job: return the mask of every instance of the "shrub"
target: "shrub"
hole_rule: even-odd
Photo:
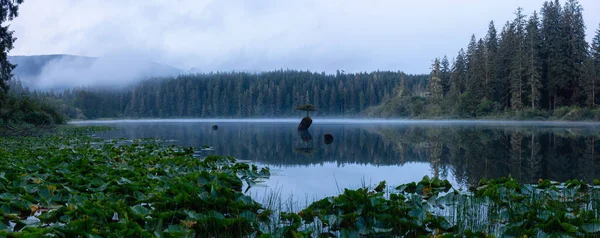
[[[484,116],[489,114],[492,113],[494,107],[494,103],[492,101],[485,99],[480,102],[477,108],[477,116]]]
[[[15,125],[22,124],[28,124],[38,126],[60,124],[65,124],[67,120],[65,116],[58,111],[54,105],[27,97],[21,97],[9,96],[1,109],[0,107],[1,113],[0,117],[3,124],[11,124]]]

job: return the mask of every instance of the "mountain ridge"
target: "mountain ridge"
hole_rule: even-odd
[[[10,62],[17,65],[13,71],[14,78],[18,79],[26,86],[39,90],[62,89],[80,86],[101,86],[115,88],[126,86],[139,81],[145,78],[175,76],[185,73],[180,69],[172,66],[138,58],[128,57],[95,57],[65,54],[45,54],[43,55],[15,55],[7,56]]]

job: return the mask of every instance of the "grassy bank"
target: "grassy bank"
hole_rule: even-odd
[[[550,235],[591,236],[600,235],[600,181],[590,185],[575,180],[559,183],[543,180],[534,185],[523,185],[510,178],[485,181],[467,191],[459,191],[453,188],[448,181],[425,177],[421,182],[389,187],[383,182],[376,187],[344,190],[340,195],[315,201],[297,213],[287,212],[275,194],[260,203],[247,196],[247,189],[269,176],[269,170],[238,162],[229,157],[214,156],[202,157],[193,149],[169,145],[153,139],[131,140],[106,140],[90,137],[93,132],[108,129],[103,127],[66,127],[55,133],[36,137],[0,138],[0,211],[0,236],[33,237],[51,234],[63,237],[89,236],[94,237],[318,237],[398,236],[413,237],[436,235],[457,236]]]

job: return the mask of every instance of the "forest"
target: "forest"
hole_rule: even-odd
[[[430,95],[427,101],[432,114],[454,114],[470,117],[476,117],[503,112],[526,112],[539,115],[557,110],[563,107],[595,109],[598,103],[597,95],[600,61],[600,25],[590,45],[585,38],[585,26],[583,18],[583,7],[575,0],[568,0],[562,7],[559,0],[545,2],[539,12],[535,11],[528,17],[521,8],[517,9],[513,20],[506,22],[498,35],[494,21],[489,23],[489,29],[485,37],[479,39],[472,35],[466,50],[460,49],[452,62],[450,72],[446,71],[449,63],[445,57],[441,60],[436,58],[433,62],[428,88]]]
[[[568,0],[563,7],[558,0],[545,2],[539,11],[534,11],[528,17],[520,7],[515,12],[514,19],[505,23],[498,33],[494,22],[490,21],[487,33],[482,39],[472,35],[466,49],[460,49],[455,57],[449,60],[447,56],[433,59],[430,74],[411,75],[400,72],[383,71],[348,73],[339,70],[334,74],[282,69],[268,72],[218,72],[184,75],[173,77],[146,79],[127,89],[118,91],[98,88],[79,87],[59,92],[31,92],[19,82],[12,82],[12,88],[19,94],[25,94],[57,105],[64,114],[73,119],[118,118],[229,117],[281,117],[299,115],[292,110],[296,105],[308,103],[315,105],[319,110],[315,116],[355,116],[413,118],[496,118],[574,120],[589,119],[596,120],[600,119],[597,96],[600,67],[600,27],[590,43],[586,42],[583,8],[577,0]]]
[[[36,92],[30,93],[33,97],[51,100],[60,105],[64,113],[71,118],[118,118],[179,117],[266,117],[299,115],[292,110],[296,105],[310,103],[320,109],[313,115],[344,116],[357,115],[368,107],[375,106],[394,96],[399,85],[404,84],[414,92],[426,92],[428,75],[410,75],[400,72],[345,73],[341,71],[334,75],[305,71],[279,70],[270,72],[256,73],[234,72],[184,75],[174,78],[157,78],[145,80],[128,90],[117,91],[94,88],[76,88],[58,93],[52,92]],[[27,93],[27,89],[18,82],[14,82],[12,88],[19,93]]]

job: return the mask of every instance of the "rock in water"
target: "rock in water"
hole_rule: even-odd
[[[308,130],[299,130],[299,134],[302,141],[304,142],[308,142],[312,140],[313,139],[312,136]]]
[[[298,130],[308,130],[312,123],[312,119],[309,117],[304,117],[300,123],[298,127]]]
[[[218,130],[219,129],[218,125],[213,125],[212,128],[214,130]]]
[[[324,140],[325,144],[331,144],[333,141],[333,136],[330,134],[324,134]]]

